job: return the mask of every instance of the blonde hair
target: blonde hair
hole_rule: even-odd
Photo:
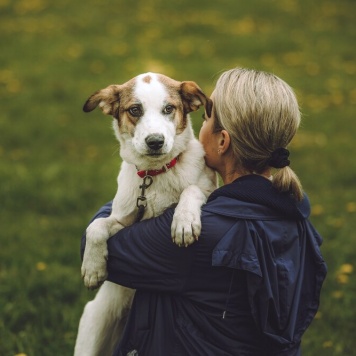
[[[299,108],[295,94],[289,85],[273,74],[249,69],[236,68],[223,73],[218,80],[213,94],[214,112],[216,117],[214,130],[226,129],[231,138],[231,146],[233,153],[237,159],[237,165],[256,173],[261,173],[270,167],[270,161],[273,152],[280,148],[286,148],[296,133],[301,120]],[[303,196],[302,186],[297,176],[288,165],[277,170],[273,177],[273,185],[280,191],[290,191],[294,196],[296,200],[301,200]]]

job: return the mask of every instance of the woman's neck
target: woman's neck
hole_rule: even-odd
[[[267,169],[263,172],[259,174],[241,167],[236,167],[235,165],[231,164],[226,164],[223,170],[219,171],[218,172],[221,177],[224,184],[225,185],[231,183],[238,178],[248,175],[255,174],[259,175],[267,179],[270,179],[271,175],[271,170]]]

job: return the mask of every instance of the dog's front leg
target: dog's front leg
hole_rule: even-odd
[[[181,195],[173,217],[171,232],[172,238],[175,243],[180,246],[188,246],[198,239],[201,231],[201,207],[206,201],[206,196],[199,187],[195,185],[191,185],[184,190]]]
[[[107,242],[108,238],[124,227],[113,217],[110,216],[106,218],[99,218],[93,221],[86,230],[86,244],[82,266],[81,271],[85,286],[91,289],[98,288],[105,280],[107,276],[107,268],[106,263],[108,254],[107,247]]]

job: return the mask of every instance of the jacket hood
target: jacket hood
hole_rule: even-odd
[[[257,219],[256,213],[260,212],[264,218],[283,217],[294,219],[305,219],[309,217],[310,213],[310,205],[308,197],[304,193],[304,199],[299,202],[294,199],[289,192],[280,192],[273,186],[271,181],[258,175],[249,175],[238,178],[231,183],[221,187],[214,191],[208,199],[208,203],[217,200],[212,204],[208,204],[209,210],[214,209],[214,212],[228,216],[233,216],[238,212],[234,210],[234,200],[242,201],[249,204],[244,204],[243,211],[239,211],[237,215],[240,216],[243,212],[248,219],[249,205],[253,212],[253,216]],[[224,204],[219,204],[219,197],[224,197],[231,198],[231,204],[227,204],[224,198]]]

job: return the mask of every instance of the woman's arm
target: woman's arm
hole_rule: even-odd
[[[194,244],[188,248],[180,248],[172,242],[171,235],[171,226],[174,209],[168,209],[159,217],[143,221],[135,224],[120,231],[108,240],[108,248],[109,254],[107,266],[108,270],[108,280],[112,282],[132,288],[149,290],[177,292],[181,291],[185,283],[186,277],[190,272],[196,249]],[[93,220],[97,218],[109,216],[111,211],[111,203],[108,203],[98,211]],[[82,254],[85,247],[85,236],[83,236],[82,245]]]

